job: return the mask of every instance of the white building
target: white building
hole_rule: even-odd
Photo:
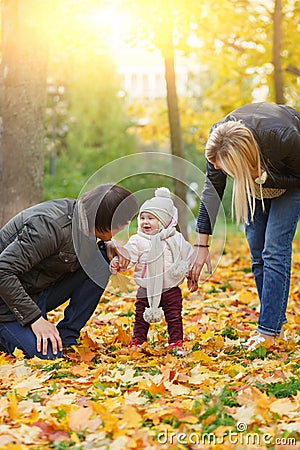
[[[166,88],[164,60],[159,51],[151,52],[139,49],[127,49],[122,52],[118,52],[118,58],[116,61],[117,69],[123,81],[123,88],[129,100],[134,99],[157,99],[166,97]],[[190,76],[192,72],[199,72],[199,65],[193,65],[191,61],[183,58],[175,58],[176,83],[178,96],[182,96],[186,97],[191,95]],[[195,95],[195,89],[193,89],[193,95]]]

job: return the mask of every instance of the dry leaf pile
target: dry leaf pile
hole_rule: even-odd
[[[243,236],[231,236],[219,265],[213,276],[200,287],[198,293],[190,294],[183,285],[184,305],[185,357],[175,355],[166,350],[166,323],[152,325],[147,346],[141,351],[129,348],[133,324],[135,285],[129,284],[130,295],[122,293],[114,280],[105,294],[96,312],[82,333],[80,345],[67,351],[63,360],[43,361],[38,359],[24,360],[22,352],[16,351],[14,357],[0,353],[1,396],[0,401],[0,449],[16,450],[31,449],[101,449],[105,450],[142,449],[266,449],[300,449],[300,315],[300,241],[295,240],[292,279],[287,330],[290,339],[271,346],[261,347],[250,353],[245,351],[241,344],[256,327],[259,304],[251,271],[249,253]],[[50,318],[57,321],[60,310]]]

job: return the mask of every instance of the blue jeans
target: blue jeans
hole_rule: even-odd
[[[66,274],[63,279],[40,293],[37,299],[37,303],[42,312],[42,316],[47,320],[47,312],[51,311],[70,299],[70,301],[64,311],[64,318],[58,323],[57,327],[63,343],[63,347],[67,347],[76,344],[80,335],[80,331],[93,314],[104,291],[104,287],[100,287],[93,281],[88,276],[82,268],[75,272]],[[46,356],[36,350],[36,337],[30,326],[22,326],[16,321],[0,323],[0,346],[9,353],[13,353],[16,347],[21,349],[27,357],[37,356],[42,359],[52,359],[63,356],[60,351],[56,356],[52,352],[52,348],[51,343],[48,343],[48,350]],[[107,264],[103,265],[103,272],[107,274],[107,282],[110,274]],[[105,251],[101,251],[107,262],[108,261]]]
[[[264,199],[265,211],[263,211],[261,201],[257,199],[254,220],[245,226],[246,235],[251,255],[252,264],[252,268],[260,301],[260,311],[257,330],[262,333],[273,336],[279,335],[283,324],[287,322],[286,316],[286,312],[289,293],[292,251],[292,242],[295,234],[300,213],[300,190],[288,190],[282,195],[276,198],[270,199]]]

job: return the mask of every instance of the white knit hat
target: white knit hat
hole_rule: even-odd
[[[155,197],[152,198],[144,202],[139,211],[139,215],[143,212],[147,212],[152,214],[159,219],[159,220],[165,229],[172,223],[173,226],[176,226],[178,219],[178,209],[174,206],[169,189],[165,187],[160,187],[155,190]]]

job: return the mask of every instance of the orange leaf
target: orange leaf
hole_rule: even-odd
[[[205,419],[202,421],[202,424],[208,425],[216,421],[216,414],[212,414],[210,415]]]
[[[151,384],[148,390],[149,390],[150,394],[153,396],[159,393],[160,394],[164,394],[166,391],[165,387],[163,382],[162,382],[158,385],[157,385],[151,380],[150,379]]]
[[[94,350],[100,347],[99,346],[99,345],[92,340],[89,336],[87,332],[83,332],[85,333],[82,333],[81,338],[80,336],[81,345],[90,349]]]
[[[118,333],[116,337],[116,342],[119,342],[125,345],[129,345],[131,341],[131,336],[122,326],[118,325],[117,324]]]
[[[79,376],[84,377],[89,375],[90,371],[88,365],[83,362],[79,365],[75,366],[70,369],[70,373],[71,373],[76,376]]]
[[[81,363],[82,362],[91,362],[95,355],[95,353],[90,350],[90,349],[86,347],[81,347],[81,346],[76,349],[79,355]]]

